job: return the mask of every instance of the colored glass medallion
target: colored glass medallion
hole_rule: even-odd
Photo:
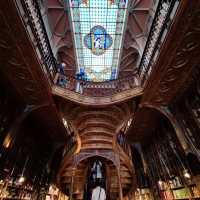
[[[99,26],[95,26],[91,29],[90,33],[85,36],[84,39],[85,46],[92,51],[93,54],[98,56],[103,54],[112,44],[112,37],[108,34],[107,34],[105,29],[104,28],[104,27],[97,25]]]

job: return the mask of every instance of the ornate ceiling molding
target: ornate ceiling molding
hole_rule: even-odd
[[[74,52],[73,42],[73,38],[70,26],[69,16],[68,16],[66,8],[66,2],[62,0],[46,0],[44,5],[46,12],[47,17],[52,36],[50,39],[53,43],[56,48],[56,55],[59,62],[63,62],[66,64],[65,71],[67,75],[74,76],[76,71],[75,50]]]
[[[175,97],[178,92],[184,87],[185,82],[192,77],[192,73],[196,66],[200,65],[200,59],[199,55],[200,47],[200,41],[199,37],[200,33],[200,27],[199,23],[200,17],[200,3],[195,1],[190,1],[190,4],[186,1],[182,1],[174,23],[171,28],[170,33],[162,47],[158,60],[153,68],[154,68],[153,72],[144,91],[144,94],[142,99],[142,103],[147,103],[160,106],[164,106],[169,104]]]
[[[129,12],[128,17],[128,22],[127,29],[125,35],[122,55],[122,59],[120,63],[119,68],[120,76],[125,76],[132,71],[136,70],[137,64],[139,57],[139,52],[141,53],[144,46],[145,42],[142,42],[147,35],[150,26],[149,19],[152,14],[152,8],[154,7],[153,0],[147,1],[143,0],[137,1],[131,0]],[[59,0],[47,0],[45,5],[46,11],[48,18],[49,24],[51,28],[53,41],[54,45],[57,46],[57,56],[59,61],[63,62],[67,65],[65,69],[67,75],[75,75],[76,69],[75,53],[73,45],[73,37],[70,28],[69,16],[67,15],[66,6],[64,2]],[[137,47],[137,53],[133,53],[133,55],[129,56],[128,63],[123,63],[124,57],[128,52],[132,52],[132,46]],[[64,53],[59,47],[62,46],[66,46]]]
[[[0,18],[1,16],[0,25],[1,29],[0,36],[0,63],[2,67],[0,68],[1,76],[13,87],[11,88],[23,105],[41,106],[42,108],[32,112],[31,115],[36,117],[36,118],[41,126],[47,129],[49,133],[51,133],[53,137],[57,136],[55,141],[66,138],[66,131],[61,121],[60,120],[52,98],[50,86],[44,73],[42,64],[38,57],[36,52],[36,48],[27,32],[22,19],[19,14],[14,0],[9,2],[2,0],[0,3]],[[58,136],[58,129],[60,130],[59,137]],[[43,105],[49,105],[44,107]],[[45,114],[45,118],[43,117]]]
[[[173,24],[171,28],[170,32],[165,41],[161,49],[160,55],[158,56],[158,60],[153,67],[153,71],[145,88],[143,96],[141,101],[141,108],[136,112],[134,122],[128,133],[128,138],[132,141],[140,141],[144,139],[148,139],[149,135],[153,132],[153,128],[159,121],[159,115],[163,115],[154,109],[146,108],[142,107],[142,105],[146,105],[149,107],[160,108],[164,106],[168,106],[176,97],[177,99],[177,94],[181,94],[181,91],[185,89],[185,85],[193,78],[192,74],[196,67],[200,65],[200,59],[199,55],[200,49],[200,23],[199,25],[200,17],[200,2],[193,0],[190,1],[181,1],[179,6],[178,11]]]

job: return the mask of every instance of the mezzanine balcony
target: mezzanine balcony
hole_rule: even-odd
[[[138,72],[135,74],[125,78],[102,82],[92,82],[74,79],[76,78],[64,76],[58,73],[57,65],[51,47],[46,29],[40,9],[39,1],[27,0],[17,1],[22,16],[27,27],[28,32],[32,39],[36,49],[39,59],[41,60],[43,72],[45,73],[52,88],[52,93],[57,96],[63,97],[63,98],[87,105],[106,105],[126,100],[141,95],[146,84],[151,74],[159,53],[161,47],[166,37],[179,3],[179,1],[177,0],[168,1],[164,0],[159,1],[154,18],[140,63],[138,67]]]

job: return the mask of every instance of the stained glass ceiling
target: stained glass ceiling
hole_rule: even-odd
[[[78,69],[88,80],[93,81],[103,81],[107,80],[116,79],[117,75],[121,48],[126,18],[128,0],[69,0],[70,13],[72,22],[72,26],[74,34],[74,38],[76,53]]]

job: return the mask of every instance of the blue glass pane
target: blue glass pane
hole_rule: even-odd
[[[92,81],[103,81],[113,79],[115,79],[117,76],[120,54],[120,50],[124,31],[125,21],[127,12],[127,8],[128,0],[69,0],[71,18],[74,35],[75,47],[76,51],[77,61],[79,72],[84,71],[88,79]]]

